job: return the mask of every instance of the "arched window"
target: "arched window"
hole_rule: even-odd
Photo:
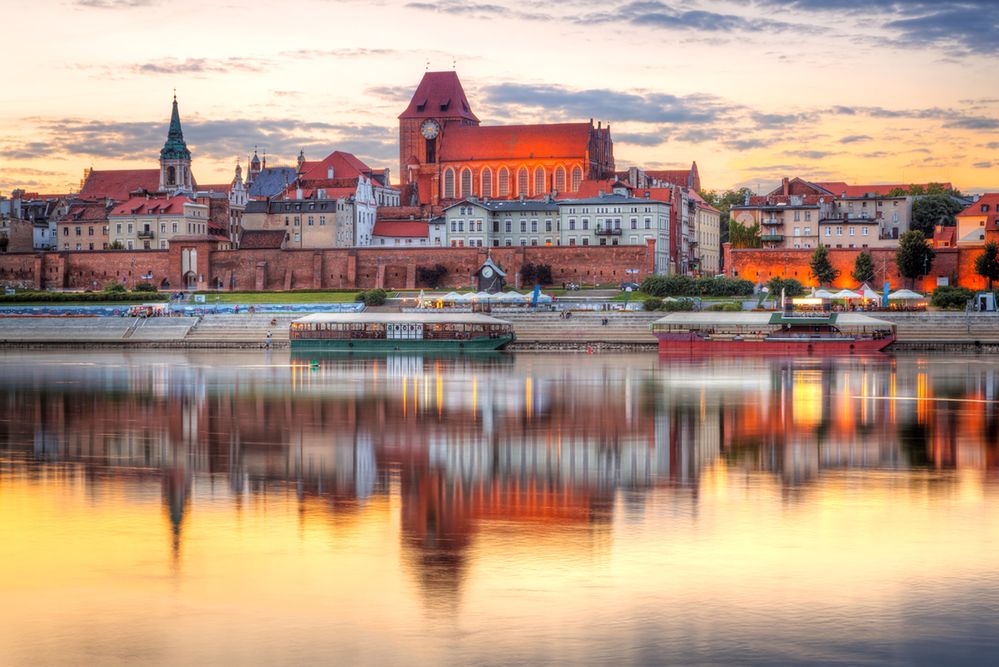
[[[544,168],[539,166],[535,169],[534,176],[534,194],[539,195],[545,193],[546,189],[546,185],[545,172]]]
[[[502,167],[499,172],[498,177],[498,197],[508,197],[510,194],[510,178],[509,171],[506,167]]]
[[[167,169],[167,185],[172,185],[176,184],[176,171],[174,166],[169,166]]]
[[[454,170],[449,168],[445,171],[444,178],[444,198],[454,198],[455,194],[455,177]]]
[[[518,172],[517,183],[518,188],[517,193],[518,196],[522,195],[526,196],[529,195],[529,174],[526,167],[521,167]]]
[[[566,184],[566,174],[565,169],[561,166],[556,168],[554,175],[554,188],[557,192],[561,193],[565,192]]]
[[[491,169],[487,167],[482,170],[480,178],[480,195],[483,197],[489,197],[493,196],[492,179],[492,173]]]
[[[581,167],[577,165],[572,169],[571,184],[571,192],[578,192],[580,187],[583,175]]]
[[[461,172],[461,178],[460,182],[461,186],[461,190],[460,197],[468,197],[472,195],[472,173],[470,169],[466,167]]]

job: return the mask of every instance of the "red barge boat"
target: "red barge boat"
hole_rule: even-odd
[[[880,352],[896,340],[896,326],[892,323],[862,314],[818,311],[798,312],[746,312],[740,313],[720,312],[674,313],[652,323],[651,328],[658,340],[660,354],[700,352],[729,354],[733,353],[764,354],[844,354]]]

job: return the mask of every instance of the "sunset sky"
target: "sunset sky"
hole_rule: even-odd
[[[259,146],[271,165],[292,165],[300,147],[313,159],[336,149],[354,152],[374,167],[388,167],[398,176],[397,117],[426,68],[458,70],[474,111],[485,124],[596,119],[611,123],[618,167],[678,168],[697,160],[705,188],[768,187],[783,175],[853,182],[951,182],[966,193],[999,189],[999,5],[985,0],[959,2],[864,0],[703,0],[699,2],[511,2],[303,0],[294,4],[171,0],[14,0],[4,13],[19,26],[6,32],[5,92],[0,99],[0,194],[17,187],[49,193],[78,189],[83,168],[154,168],[167,131],[172,91],[176,89],[196,177],[202,184],[228,181],[235,163]]]

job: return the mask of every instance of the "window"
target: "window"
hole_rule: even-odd
[[[827,237],[831,236],[832,230],[832,228],[830,227],[826,227],[825,230],[825,236],[827,236]]]
[[[863,227],[865,228],[862,228],[862,234],[863,236],[867,236],[869,235],[869,231],[867,227]]]
[[[577,165],[572,169],[571,184],[571,191],[576,192],[579,190],[583,175],[581,167]]]
[[[444,198],[454,198],[455,194],[455,177],[454,170],[449,168],[445,171],[444,178]]]
[[[506,218],[505,223],[505,232],[507,233],[511,233],[512,229],[512,220]]]
[[[493,220],[492,228],[492,232],[495,233],[499,233],[499,220]]]
[[[849,229],[849,235],[851,236],[855,236],[855,227],[852,227],[852,225]]]
[[[162,234],[166,233],[166,223],[160,223],[160,233]]]
[[[499,172],[498,179],[498,187],[499,189],[498,196],[503,197],[509,196],[510,192],[509,181],[509,171],[506,167],[502,167]]]
[[[173,224],[172,222],[172,229],[173,233],[177,233],[178,229],[178,223],[174,222]]]
[[[568,245],[570,246],[574,246],[576,245],[576,241],[575,237],[570,237],[568,240]]]
[[[492,186],[492,171],[488,167],[482,170],[480,178],[480,193],[482,197],[490,197],[493,195]]]
[[[301,217],[296,215],[293,219],[293,226],[300,226],[301,222]]]
[[[134,248],[134,244],[133,240],[129,239],[128,241],[127,239],[127,249],[129,250],[133,250]]]
[[[526,226],[527,224],[525,220],[520,221],[520,232],[525,234],[527,230]]]
[[[510,239],[506,239],[504,244],[507,248],[508,247],[512,246],[512,240]]]
[[[584,230],[588,230],[589,228],[589,220],[585,218],[581,221],[582,225],[582,229]]]
[[[568,222],[569,222],[569,230],[573,230],[573,232],[576,228],[576,220],[572,218],[570,218]]]
[[[529,194],[529,177],[527,167],[521,167],[518,173],[518,184],[517,182],[518,189],[517,194],[525,196]]]
[[[798,236],[800,236],[800,228],[798,227],[794,227],[793,231],[793,235],[797,237]]]
[[[68,236],[69,234],[69,228],[64,226],[63,230],[64,232],[64,236]],[[119,234],[121,231],[121,225],[120,223],[117,225]]]
[[[800,221],[800,214],[801,214],[800,210],[795,209],[793,217],[794,221]]]
[[[645,228],[646,230],[651,229],[651,218],[645,217],[644,222]]]
[[[630,221],[630,228],[633,230],[637,229],[637,218],[631,218]]]
[[[91,226],[89,226],[88,229],[88,236],[94,236],[94,228]]]
[[[546,176],[544,168],[539,166],[535,169],[534,178],[534,194],[536,195],[546,193]]]
[[[521,238],[520,241],[520,245],[522,246],[526,246],[527,244],[527,239],[523,238]]]
[[[810,228],[810,227],[805,226],[803,232],[805,236],[810,236],[811,233]]]
[[[582,240],[582,245],[587,246],[589,245],[589,239],[585,237]]]
[[[463,221],[458,220],[458,231],[460,232],[464,232],[464,225]]]
[[[127,226],[127,231],[129,234],[133,233],[133,225],[132,223],[128,223]]]
[[[810,221],[811,219],[811,211],[805,211],[805,221]]]
[[[842,236],[843,234],[843,229],[841,226],[837,226],[836,229],[836,235],[838,236]]]
[[[296,232],[294,235],[294,239],[296,242],[300,241],[301,236],[299,232]]]
[[[307,219],[307,225],[309,226],[313,226],[314,222],[314,220],[313,216],[308,216]]]
[[[551,231],[552,233],[552,221],[549,219],[545,221],[545,231],[550,233]]]
[[[556,168],[554,175],[554,190],[560,193],[565,191],[566,181],[566,174],[565,169],[561,166]]]
[[[451,232],[453,233],[457,231],[457,222],[453,219],[451,222]]]
[[[323,227],[326,223],[326,219],[324,215],[320,215],[322,216],[319,216],[319,225]]]
[[[461,185],[461,197],[468,197],[472,195],[472,173],[470,169],[466,167],[461,172],[461,177],[460,181]]]

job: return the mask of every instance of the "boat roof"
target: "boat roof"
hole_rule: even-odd
[[[683,312],[673,313],[655,321],[654,325],[681,325],[701,327],[708,326],[762,326],[787,323],[792,324],[834,324],[838,326],[847,326],[892,327],[893,323],[858,313],[847,312],[807,314],[798,312],[790,313],[767,311],[755,311],[751,312]]]
[[[507,321],[477,313],[437,313],[433,312],[419,313],[349,312],[351,313],[314,313],[295,320],[292,324],[337,323],[384,323],[465,324],[510,324]]]

